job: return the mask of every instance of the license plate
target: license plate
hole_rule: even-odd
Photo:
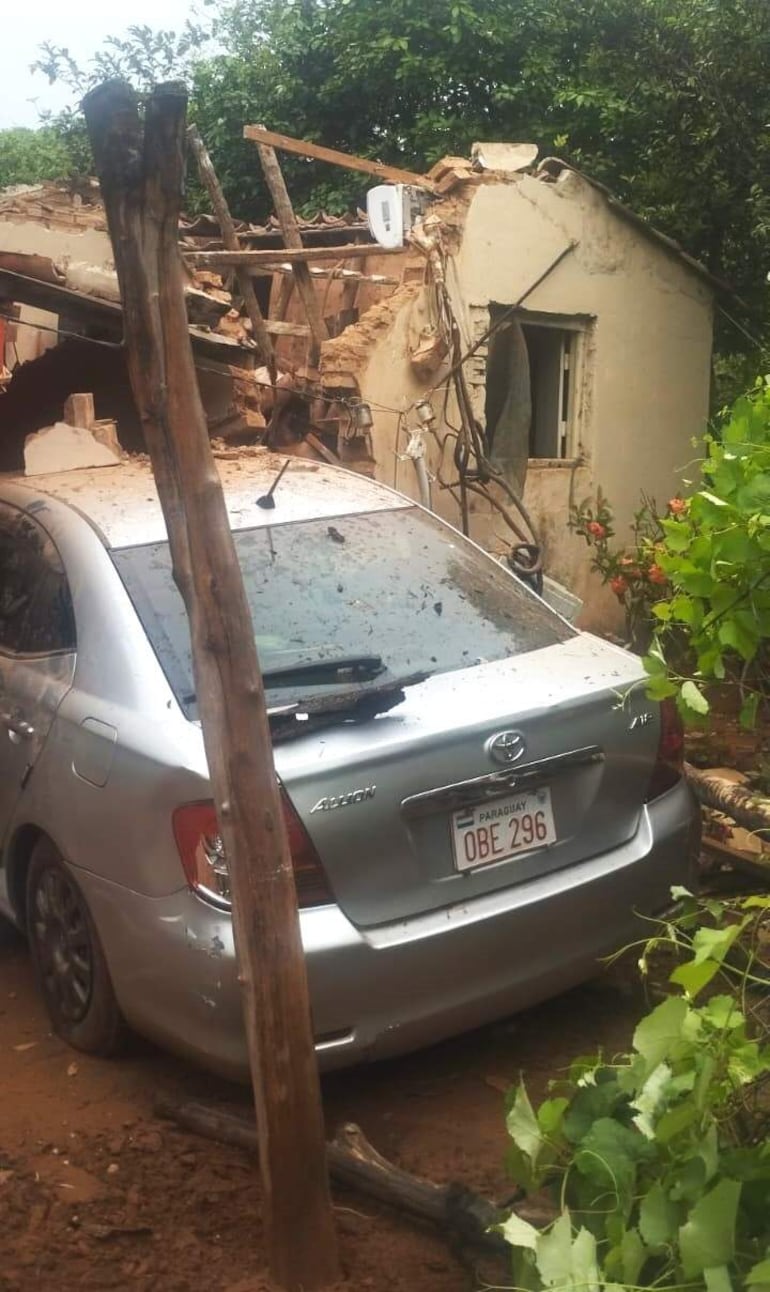
[[[518,854],[546,847],[557,841],[552,810],[550,788],[542,788],[493,800],[473,808],[457,811],[452,814],[452,838],[456,870],[463,871],[505,860]]]

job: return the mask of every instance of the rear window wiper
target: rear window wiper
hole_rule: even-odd
[[[293,705],[268,710],[274,739],[282,740],[303,735],[322,726],[335,726],[341,723],[367,721],[396,707],[404,701],[406,688],[423,682],[431,675],[431,671],[422,671],[406,676],[382,681],[371,687],[316,696],[304,699]]]
[[[384,672],[386,668],[380,656],[374,655],[358,655],[354,656],[330,658],[281,666],[263,671],[263,678],[266,688],[274,688],[299,685],[334,685],[339,683],[362,682],[370,680]]]

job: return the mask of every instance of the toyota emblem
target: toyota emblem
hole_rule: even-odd
[[[526,748],[523,735],[519,731],[507,730],[496,734],[486,742],[485,748],[493,761],[500,765],[507,766],[518,761],[523,757]]]

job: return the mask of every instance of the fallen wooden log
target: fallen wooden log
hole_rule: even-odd
[[[449,1241],[500,1254],[509,1250],[504,1240],[494,1229],[504,1217],[503,1210],[459,1184],[439,1185],[416,1176],[394,1165],[375,1150],[358,1126],[347,1123],[326,1146],[328,1168],[332,1180],[349,1188],[360,1191],[415,1218],[432,1223],[442,1230]],[[155,1104],[155,1114],[205,1137],[256,1153],[258,1141],[256,1125],[240,1115],[193,1101],[174,1102],[162,1100]]]
[[[712,775],[685,762],[684,768],[685,776],[701,804],[731,817],[737,824],[754,833],[761,839],[770,840],[770,800],[754,794],[740,785],[731,783],[716,775]]]

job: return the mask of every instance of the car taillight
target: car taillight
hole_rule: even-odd
[[[173,813],[173,831],[185,875],[191,888],[201,896],[213,899],[219,904],[231,905],[230,875],[214,806],[212,802],[200,802],[181,806]],[[293,867],[299,907],[304,908],[327,904],[334,900],[319,857],[285,790],[281,788],[280,793]]]
[[[673,787],[682,776],[684,760],[684,732],[682,724],[674,699],[668,698],[660,702],[660,728],[657,755],[646,797],[650,801]]]

